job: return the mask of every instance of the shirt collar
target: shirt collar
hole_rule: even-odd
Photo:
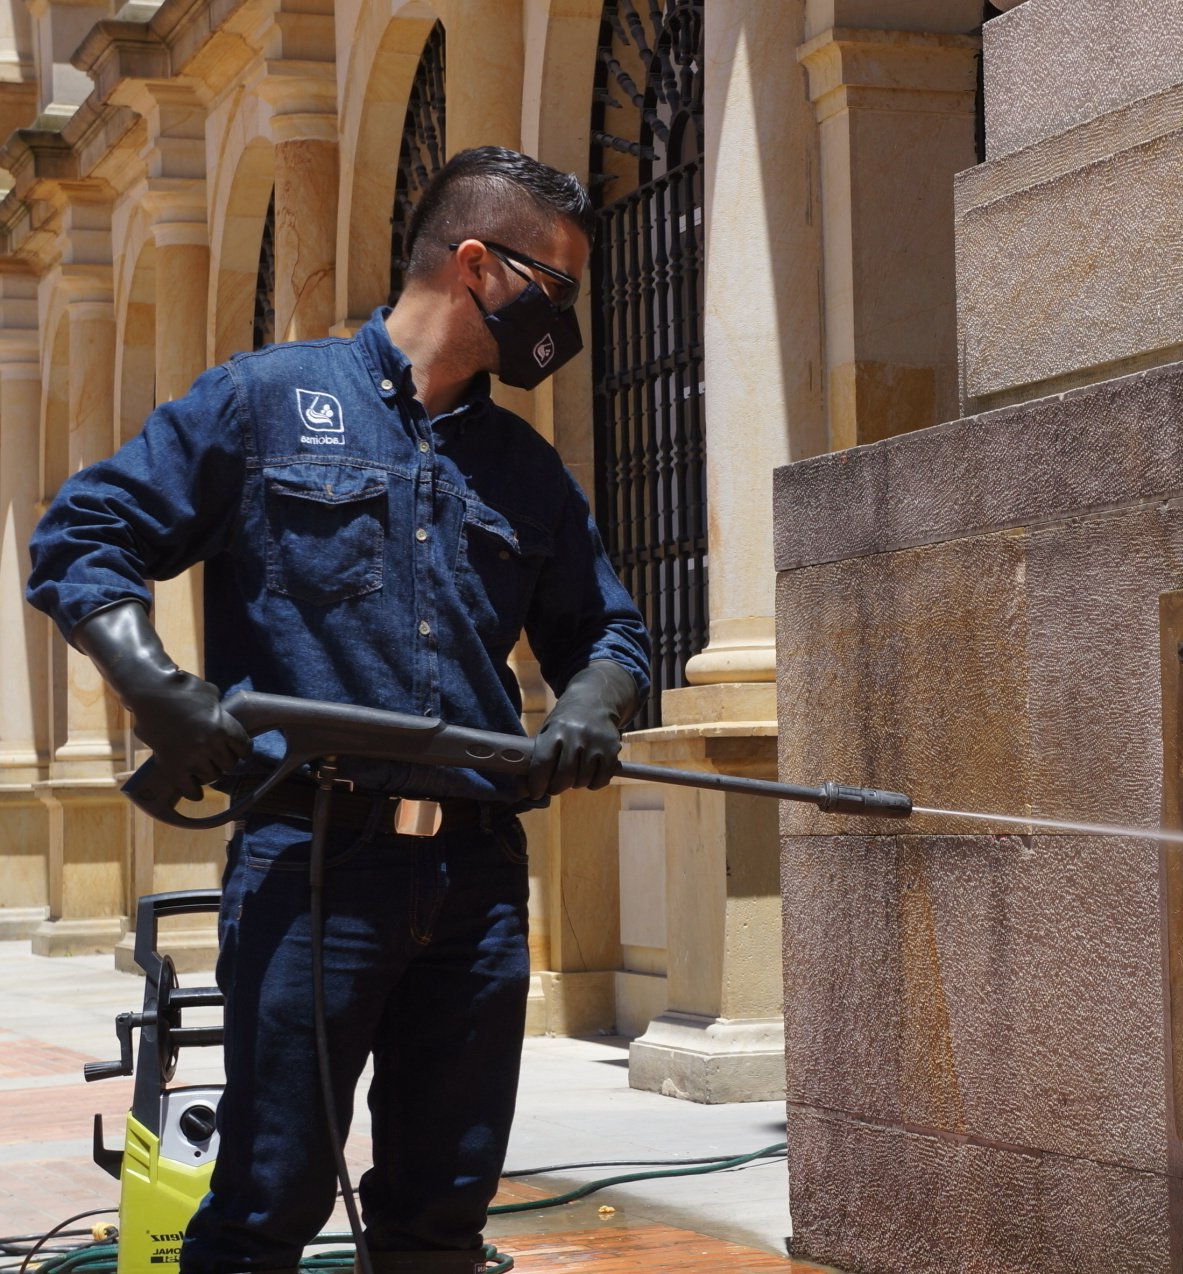
[[[369,320],[358,332],[355,338],[366,362],[377,391],[382,398],[388,399],[407,389],[411,376],[411,361],[391,340],[385,324],[391,310],[387,305],[376,309]]]
[[[380,396],[388,400],[404,391],[409,398],[414,393],[412,365],[406,354],[393,343],[385,324],[392,307],[382,306],[375,310],[369,321],[358,332],[356,338]],[[462,418],[467,422],[486,410],[490,402],[491,379],[488,373],[480,372],[473,377],[463,400],[453,410],[438,419]]]

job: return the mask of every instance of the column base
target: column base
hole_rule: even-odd
[[[0,908],[0,940],[17,940],[31,937],[48,917],[48,907],[24,907]]]
[[[596,1034],[613,1030],[615,1025],[614,981],[615,971],[587,972],[543,972],[533,975],[527,1006],[526,1036],[548,1035],[565,1037]]]
[[[126,921],[124,917],[90,917],[79,919],[45,919],[31,935],[32,954],[44,956],[70,956],[111,953],[125,933]]]
[[[619,1034],[631,1039],[643,1035],[650,1023],[669,1009],[668,979],[665,975],[641,973],[626,970],[615,973],[616,1029]]]
[[[782,1018],[729,1020],[668,1011],[650,1023],[648,1030],[629,1047],[629,1087],[707,1104],[784,1099],[785,1092],[784,1031]]]
[[[198,972],[211,973],[215,967],[218,951],[218,943],[216,919],[212,919],[208,925],[195,925],[161,934],[158,940],[159,949],[171,957],[178,974]],[[136,932],[129,929],[114,948],[114,964],[117,971],[142,975],[144,971],[137,965],[134,956]]]

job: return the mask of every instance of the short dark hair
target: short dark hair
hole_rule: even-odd
[[[433,273],[447,257],[449,244],[465,238],[488,239],[527,252],[535,247],[538,239],[549,235],[560,217],[573,223],[592,243],[595,231],[595,213],[586,189],[574,174],[561,172],[529,156],[501,147],[488,146],[463,150],[450,159],[429,184],[412,212],[407,235],[407,278]]]

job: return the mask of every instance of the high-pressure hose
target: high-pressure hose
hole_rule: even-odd
[[[336,1106],[330,1064],[326,1008],[324,961],[325,927],[324,887],[325,883],[325,851],[328,833],[332,791],[337,772],[336,757],[323,759],[318,770],[318,785],[313,807],[309,862],[312,985],[315,1041],[319,1078],[327,1130],[348,1218],[356,1247],[357,1261],[361,1274],[373,1274],[372,1262],[350,1181]]]

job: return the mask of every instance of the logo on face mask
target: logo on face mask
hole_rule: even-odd
[[[533,353],[534,358],[540,368],[545,368],[555,355],[555,344],[549,332],[534,346]]]
[[[533,389],[581,350],[582,342],[574,309],[560,311],[534,282],[530,282],[517,297],[492,313],[486,312],[474,293],[473,298],[498,346],[499,354],[498,376],[503,383],[528,390]]]
[[[305,426],[314,431],[324,433],[343,433],[343,414],[340,402],[334,395],[321,391],[313,391],[297,388],[296,392],[301,419]]]

